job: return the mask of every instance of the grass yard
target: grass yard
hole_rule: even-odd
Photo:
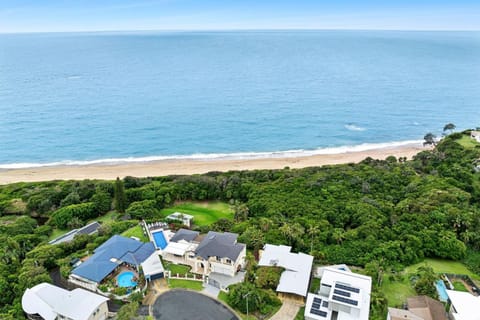
[[[392,307],[401,307],[408,297],[417,295],[410,282],[408,275],[404,275],[403,279],[393,280],[389,279],[388,275],[385,275],[382,284],[382,291],[384,292],[388,302],[388,305]]]
[[[172,288],[180,288],[193,290],[197,291],[201,291],[203,288],[202,282],[200,281],[187,280],[179,279],[169,279],[169,287]]]
[[[65,230],[59,229],[54,228],[52,231],[52,233],[49,238],[48,241],[50,241],[68,232],[69,232],[69,230]]]
[[[320,288],[320,279],[318,278],[313,278],[311,281],[310,285],[309,292],[314,293],[316,294]]]
[[[166,265],[165,268],[166,270],[170,270],[173,276],[174,275],[178,274],[181,275],[185,275],[185,274],[190,272],[191,268],[190,266],[184,265],[179,265],[171,263],[171,264]]]
[[[471,277],[472,279],[476,280],[480,280],[480,276],[475,274],[468,269],[463,263],[456,261],[447,260],[439,259],[431,259],[429,258],[424,260],[424,262],[409,266],[405,270],[406,273],[414,273],[418,267],[422,266],[426,263],[433,268],[434,272],[439,273],[446,273],[467,275]]]
[[[132,236],[140,239],[140,241],[145,242],[149,242],[149,241],[148,237],[144,235],[142,227],[139,225],[136,226],[131,228],[123,232],[121,235],[127,237],[132,237]]]
[[[233,211],[227,203],[219,202],[200,202],[194,203],[190,202],[186,202],[175,205],[172,207],[166,208],[161,211],[162,216],[165,217],[170,214],[175,212],[179,212],[187,214],[194,216],[193,223],[199,226],[209,225],[215,222],[221,218],[233,219],[234,214]]]
[[[453,282],[454,290],[465,292],[469,292],[468,291],[464,284],[463,283],[463,282],[457,280],[457,281],[454,280]]]
[[[469,136],[465,135],[460,139],[455,141],[458,143],[463,146],[463,147],[468,149],[472,149],[479,145],[479,143],[477,142]]]

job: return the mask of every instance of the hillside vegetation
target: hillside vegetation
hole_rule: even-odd
[[[466,144],[463,134],[457,133],[444,138],[434,150],[421,152],[411,161],[399,161],[393,157],[383,161],[366,158],[362,163],[300,169],[264,170],[218,173],[214,172],[202,175],[141,178],[128,177],[116,184],[109,181],[68,181],[36,183],[19,183],[0,187],[0,295],[0,319],[19,319],[23,317],[20,300],[25,289],[43,281],[51,281],[49,271],[59,268],[65,278],[70,270],[69,260],[91,251],[113,234],[124,232],[138,225],[138,219],[152,220],[163,216],[175,203],[189,201],[219,201],[232,204],[233,212],[213,221],[204,220],[197,228],[203,232],[210,230],[237,232],[250,250],[257,250],[266,243],[291,245],[294,250],[313,254],[317,263],[343,263],[363,267],[377,273],[381,270],[400,270],[429,258],[436,258],[463,261],[476,273],[480,273],[480,192],[479,173],[475,171],[480,152],[478,144]],[[118,210],[120,219],[105,219],[98,236],[83,236],[68,244],[53,246],[46,244],[54,229],[69,230],[111,212],[112,208]],[[381,317],[388,303],[379,286],[372,295],[372,317]]]

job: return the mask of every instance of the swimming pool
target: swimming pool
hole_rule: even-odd
[[[135,275],[134,273],[130,271],[125,271],[127,272],[123,272],[117,276],[117,282],[119,287],[135,287],[137,284],[133,279]]]
[[[436,288],[439,295],[439,297],[440,301],[447,302],[448,300],[448,298],[447,289],[443,280],[438,280],[436,283]]]
[[[156,232],[152,232],[152,235],[154,239],[155,245],[158,248],[163,250],[167,245],[167,242],[164,235],[163,231],[158,231]]]

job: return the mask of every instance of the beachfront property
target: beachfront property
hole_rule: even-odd
[[[480,296],[475,296],[468,292],[464,292],[452,290],[446,290],[449,300],[451,304],[449,311],[452,320],[480,320]]]
[[[140,265],[155,253],[155,247],[151,242],[144,243],[134,239],[125,237],[119,235],[115,235],[95,250],[93,255],[89,257],[71,272],[69,277],[69,281],[75,284],[86,288],[95,292],[100,283],[109,276],[117,276],[117,285],[123,287],[131,287],[137,285],[132,279],[138,276],[139,269]]]
[[[71,241],[73,240],[75,236],[84,234],[87,235],[92,235],[98,232],[98,228],[99,229],[101,225],[96,221],[93,222],[79,229],[75,229],[70,231],[65,234],[58,237],[48,242],[48,243],[53,245]]]
[[[472,139],[473,139],[480,143],[480,131],[471,131],[470,135]]]
[[[285,269],[281,275],[279,283],[276,289],[277,293],[282,294],[299,296],[303,299],[307,296],[312,268],[313,260],[313,256],[302,253],[292,253],[290,246],[266,244],[260,252],[260,258],[257,266],[277,266]]]
[[[170,240],[168,244],[162,252],[162,257],[166,260],[175,263],[188,265],[192,267],[192,272],[205,275],[210,275],[213,273],[234,277],[236,273],[245,267],[246,259],[246,245],[237,242],[237,234],[226,232],[222,233],[211,231],[205,236],[201,236],[198,232],[185,229],[180,229]]]
[[[148,237],[155,247],[155,249],[160,251],[164,250],[167,246],[170,240],[174,235],[174,233],[168,229],[168,224],[164,222],[160,222],[146,223],[144,220],[142,223],[145,232]]]
[[[84,320],[103,320],[108,318],[108,307],[107,302],[109,299],[105,297],[80,288],[69,291],[47,283],[41,283],[25,291],[22,297],[22,308],[29,319],[36,320],[54,320],[61,319]]]
[[[308,293],[304,315],[306,320],[368,320],[370,307],[371,279],[370,277],[334,268],[324,268],[320,284],[320,288],[317,294]]]
[[[174,212],[166,217],[167,220],[169,220],[181,222],[181,223],[189,228],[191,227],[194,216],[178,212]]]
[[[412,297],[407,299],[407,304],[405,309],[388,308],[387,320],[448,320],[447,314],[444,306],[440,301],[433,299],[427,296],[418,296],[416,297]]]

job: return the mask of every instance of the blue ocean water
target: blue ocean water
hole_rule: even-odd
[[[480,32],[324,31],[251,31],[247,32],[169,32],[8,34],[0,35],[0,168],[17,167],[55,162],[78,163],[106,159],[155,159],[174,156],[213,158],[233,153],[237,156],[268,156],[290,150],[308,153],[345,150],[353,146],[413,140],[421,140],[424,134],[430,131],[440,135],[444,124],[451,121],[462,129],[480,126]]]

